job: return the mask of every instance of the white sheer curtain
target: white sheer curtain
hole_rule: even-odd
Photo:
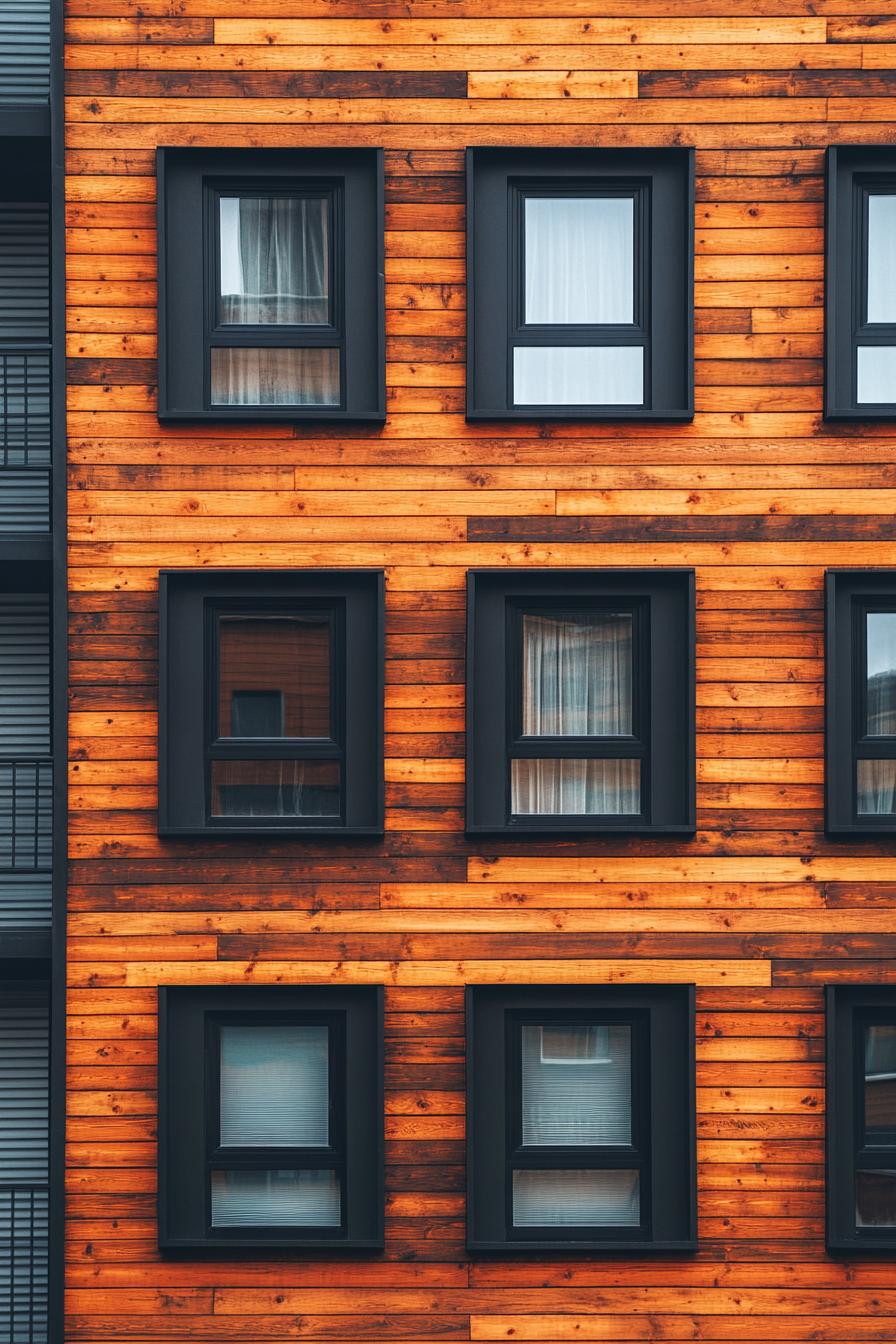
[[[333,406],[340,404],[339,351],[333,348],[313,347],[305,348],[281,347],[238,348],[221,346],[211,348],[211,400],[214,405],[308,405]]]
[[[867,311],[867,320],[871,323],[888,323],[896,321],[896,194],[871,193],[868,197]]]
[[[296,1227],[339,1227],[341,1220],[340,1182],[337,1172],[331,1169],[281,1170],[232,1170],[213,1171],[211,1179],[211,1220],[214,1227],[263,1227],[267,1226]]]
[[[626,736],[632,733],[632,616],[625,613],[592,614],[581,618],[566,618],[526,613],[522,620],[522,730],[525,737],[559,736],[563,737]],[[542,759],[518,758],[511,763],[511,810],[518,815],[638,814],[640,807],[640,762],[632,759]]]
[[[281,198],[270,196],[220,197],[220,322],[228,323],[308,325],[326,323],[329,319],[329,212],[327,199]]]
[[[896,813],[896,759],[866,759],[857,761],[857,811],[859,815],[891,815]]]
[[[634,297],[634,200],[630,197],[528,197],[525,201],[525,323],[530,324],[629,324],[633,322]]]

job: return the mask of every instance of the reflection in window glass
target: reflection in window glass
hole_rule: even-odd
[[[865,759],[857,761],[857,815],[896,815],[896,759]]]
[[[524,241],[525,259],[525,292],[524,319],[527,324],[631,324],[634,319],[634,200],[630,197],[529,197],[525,199]]]
[[[212,817],[334,817],[340,815],[340,763],[335,760],[276,760],[214,759],[211,763]]]
[[[608,346],[516,346],[513,351],[513,403],[518,406],[641,406],[644,401],[644,349],[641,345]]]
[[[864,1066],[864,1123],[866,1144],[872,1146],[896,1144],[896,1025],[876,1024],[865,1027]]]
[[[558,618],[528,613],[522,617],[522,729],[524,736],[615,736],[632,734],[632,615],[628,613],[591,614]]]
[[[856,1174],[856,1223],[858,1227],[896,1227],[896,1170],[859,1170]]]
[[[622,816],[637,815],[641,812],[640,760],[635,758],[610,759],[602,758],[514,758],[511,763],[511,812],[518,816],[562,816],[585,815]]]
[[[513,1201],[513,1225],[519,1228],[556,1226],[638,1226],[640,1221],[640,1184],[638,1170],[523,1170],[513,1171],[512,1197]]]
[[[222,616],[219,622],[218,671],[218,732],[220,737],[246,737],[329,738],[331,734],[331,625],[326,618],[278,616],[264,617]]]
[[[260,324],[317,325],[329,323],[329,259],[330,243],[329,202],[327,198],[256,196],[222,196],[219,200],[219,321],[224,324]]]
[[[329,1141],[329,1090],[328,1029],[326,1025],[239,1025],[222,1025],[220,1029],[220,1144],[225,1147],[295,1147],[326,1146]]]
[[[522,1143],[527,1146],[600,1146],[632,1143],[631,1028],[627,1025],[597,1027],[585,1025],[547,1026],[523,1023],[521,1046]]]
[[[867,322],[872,323],[896,323],[896,194],[878,194],[868,195]]]
[[[896,735],[896,612],[868,612],[866,616],[866,650],[867,712],[866,733],[871,736]]]
[[[314,347],[305,349],[288,347],[235,348],[215,346],[211,350],[211,404],[226,406],[307,406],[338,407],[340,402],[339,350],[334,348]]]
[[[335,1170],[219,1170],[211,1173],[211,1221],[213,1227],[339,1227],[341,1223],[340,1181]]]

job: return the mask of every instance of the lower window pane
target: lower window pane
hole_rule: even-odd
[[[518,406],[613,406],[617,405],[642,406],[644,399],[644,351],[642,346],[601,346],[541,347],[519,346],[513,350],[513,403]]]
[[[514,815],[637,815],[641,813],[640,761],[636,759],[556,759],[526,758],[512,760],[511,781],[511,810]]]
[[[336,761],[268,760],[213,760],[211,771],[212,817],[327,817],[340,815],[340,764]]]
[[[211,1181],[211,1218],[213,1227],[291,1226],[302,1227],[339,1227],[341,1223],[340,1182],[335,1170],[243,1170],[213,1171]]]
[[[859,346],[857,350],[857,403],[862,404],[893,404],[896,399],[896,346],[873,345],[875,346]]]
[[[891,815],[896,813],[896,759],[870,759],[857,761],[857,811],[859,815]]]
[[[339,353],[337,349],[316,347],[306,349],[271,347],[250,349],[246,348],[216,347],[211,349],[211,405],[241,405],[338,406],[340,402],[339,371]]]
[[[640,1220],[639,1174],[636,1170],[587,1170],[516,1170],[513,1174],[513,1226],[520,1227],[581,1226],[639,1226]]]
[[[864,1072],[864,1122],[866,1146],[896,1146],[896,1025],[878,1024],[865,1027]]]
[[[896,1227],[896,1170],[863,1170],[856,1173],[856,1223],[858,1227]]]

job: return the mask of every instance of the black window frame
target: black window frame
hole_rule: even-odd
[[[286,838],[383,834],[384,573],[380,570],[164,570],[159,573],[160,654],[158,831],[161,836],[267,835]],[[218,640],[221,616],[316,615],[327,613],[332,624],[330,709],[332,734],[329,738],[239,738],[219,736]],[[211,816],[211,771],[214,760],[266,760],[334,760],[340,764],[340,813],[335,816]]]
[[[693,985],[483,985],[466,987],[467,1083],[467,1249],[472,1252],[530,1253],[535,1251],[640,1253],[696,1250],[697,1243],[696,1211],[695,992]],[[519,1074],[519,1029],[523,1023],[553,1021],[632,1025],[633,1145],[526,1147],[517,1143],[520,1105]],[[573,1227],[569,1224],[517,1229],[512,1226],[512,1172],[523,1169],[639,1169],[642,1223],[636,1227]]]
[[[161,147],[157,150],[159,307],[159,366],[158,417],[160,421],[384,422],[385,416],[384,233],[383,150],[372,148],[330,149],[203,148]],[[220,323],[218,307],[219,224],[216,203],[222,194],[241,194],[331,198],[330,323],[324,324]],[[339,351],[340,399],[339,406],[281,405],[242,406],[211,403],[210,383],[211,348],[335,348]]]
[[[893,145],[829,146],[826,153],[825,258],[825,324],[826,328],[825,417],[832,420],[896,421],[896,397],[889,403],[859,403],[857,397],[857,346],[896,345],[896,323],[867,323],[867,199],[869,194],[896,194],[896,149]]]
[[[825,667],[826,689],[825,718],[825,776],[826,830],[829,835],[857,835],[896,834],[896,814],[857,813],[857,764],[860,759],[896,759],[896,737],[870,736],[864,731],[867,724],[866,643],[867,631],[866,614],[875,611],[896,611],[896,568],[827,570],[825,578]]]
[[[855,1177],[858,1171],[884,1167],[896,1171],[896,1142],[868,1147],[864,1142],[864,1080],[863,1027],[882,1023],[896,1025],[896,985],[827,985],[825,990],[827,1046],[826,1051],[826,1243],[829,1251],[854,1255],[896,1254],[896,1227],[858,1227],[856,1219]]]
[[[480,569],[468,571],[467,596],[466,827],[467,833],[531,835],[604,833],[692,834],[696,828],[695,735],[695,573],[691,568],[644,570],[534,570]],[[519,616],[529,610],[559,613],[622,609],[634,612],[633,734],[622,737],[521,737]],[[510,789],[511,761],[522,758],[640,758],[642,812],[629,815],[512,815]]]
[[[159,986],[159,1151],[158,1241],[161,1252],[225,1255],[283,1249],[382,1250],[384,1206],[383,1059],[383,986],[198,986]],[[329,1070],[332,1142],[327,1148],[225,1148],[219,1144],[219,1033],[221,1024],[270,1025],[311,1022],[331,1028]],[[222,1169],[270,1169],[273,1163],[281,1170],[336,1169],[341,1175],[341,1224],[339,1228],[211,1227],[211,1172]]]
[[[693,355],[694,150],[690,148],[629,149],[609,148],[519,148],[482,146],[467,149],[467,420],[520,419],[689,421],[694,415]],[[629,195],[635,198],[634,320],[632,324],[526,324],[522,299],[524,274],[523,215],[527,195]],[[644,405],[515,405],[512,398],[513,348],[524,346],[644,346]]]

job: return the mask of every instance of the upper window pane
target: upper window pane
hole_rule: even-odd
[[[864,1108],[865,1142],[871,1146],[896,1146],[896,1024],[866,1025],[864,1033]]]
[[[223,616],[219,624],[219,673],[218,732],[220,737],[330,738],[331,734],[331,625],[326,618],[273,616],[265,617]]]
[[[867,321],[875,323],[896,323],[896,194],[871,194],[867,197],[868,225],[867,254]]]
[[[634,201],[632,197],[550,197],[530,196],[525,198],[525,322],[529,324],[631,324],[634,320]]]
[[[525,1146],[577,1146],[630,1145],[632,1141],[631,1030],[629,1025],[605,1026],[578,1024],[523,1024],[522,1029],[521,1069],[522,1141]]]
[[[614,613],[556,617],[527,613],[522,619],[522,729],[524,736],[630,736],[632,732],[632,647],[633,619],[631,613]]]
[[[220,1031],[220,1143],[222,1147],[327,1147],[329,1138],[328,1028],[324,1025],[224,1025]]]
[[[319,325],[330,323],[330,205],[328,197],[283,197],[263,195],[220,196],[219,202],[219,321],[226,324],[257,324]]]
[[[896,612],[868,612],[866,618],[867,719],[865,732],[870,736],[896,736]]]

